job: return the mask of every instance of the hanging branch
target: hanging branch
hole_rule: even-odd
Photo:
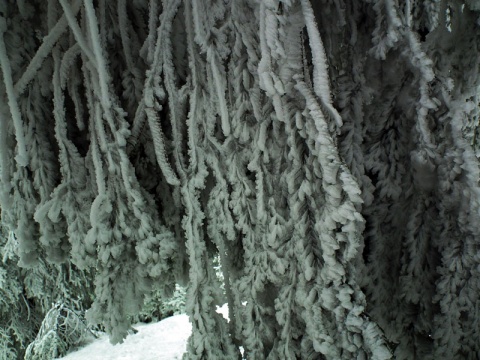
[[[334,108],[331,99],[331,90],[329,84],[329,80],[327,68],[327,62],[323,45],[314,16],[312,8],[309,0],[302,0],[301,2],[309,39],[311,48],[314,67],[313,68],[313,86],[316,94],[320,99],[330,115],[338,126],[341,127],[343,123],[338,111]]]
[[[62,7],[67,20],[68,24],[72,31],[78,44],[81,48],[83,52],[92,63],[92,64],[96,64],[96,58],[86,41],[77,22],[76,22],[74,9],[64,0],[59,0]]]
[[[7,30],[7,25],[6,20],[2,17],[0,17],[0,64],[2,69],[3,79],[10,109],[11,115],[13,121],[18,148],[18,153],[15,158],[19,166],[27,166],[29,162],[29,157],[27,151],[25,140],[22,117],[15,92],[12,77],[12,69],[11,69],[4,40],[4,35]]]
[[[41,67],[45,59],[51,52],[54,46],[64,33],[68,26],[67,16],[65,13],[51,29],[48,35],[44,38],[42,43],[20,78],[16,83],[14,87],[17,96],[21,96],[30,82],[35,76]],[[81,2],[80,0],[75,0],[71,7],[71,15],[69,12],[69,16],[75,17],[80,8]]]
[[[152,68],[148,73],[145,81],[144,94],[145,111],[152,134],[158,164],[169,184],[176,186],[180,185],[180,181],[168,161],[165,144],[165,140],[158,113],[162,108],[161,102],[163,101],[164,91],[159,83],[162,70],[162,59],[161,52],[164,47],[163,37],[169,37],[172,29],[172,22],[180,4],[179,0],[171,1],[161,16],[161,20],[160,25],[157,31],[157,41],[155,47]]]

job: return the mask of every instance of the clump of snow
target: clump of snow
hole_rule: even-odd
[[[167,360],[182,359],[182,355],[186,350],[187,340],[191,333],[191,325],[187,315],[176,315],[163,320],[157,323],[147,324],[139,324],[134,326],[138,333],[128,336],[122,344],[111,345],[107,335],[103,335],[98,339],[85,347],[60,359],[63,360]]]

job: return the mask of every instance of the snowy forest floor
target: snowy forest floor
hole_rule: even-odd
[[[85,346],[61,358],[61,360],[169,360],[182,359],[182,356],[186,349],[187,341],[192,328],[187,315],[183,314],[173,316],[156,323],[146,324],[139,324],[132,326],[139,332],[128,336],[122,344],[111,345],[106,334],[100,336],[99,338]],[[221,314],[228,319],[228,309],[226,304],[217,310]]]
[[[60,359],[65,360],[167,360],[182,359],[182,355],[186,349],[187,340],[191,332],[191,325],[189,321],[188,316],[183,314],[170,317],[156,323],[135,325],[134,328],[138,330],[138,333],[128,336],[122,344],[113,345],[110,343],[107,335],[103,335],[94,341],[84,347]]]

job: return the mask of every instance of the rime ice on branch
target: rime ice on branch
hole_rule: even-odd
[[[478,124],[479,46],[479,1],[307,0],[224,0],[47,1],[17,2],[10,0],[0,6],[0,110],[1,212],[3,222],[15,232],[21,266],[34,268],[45,259],[54,264],[72,264],[85,271],[94,271],[95,300],[87,315],[91,322],[103,324],[114,342],[123,341],[146,294],[159,285],[167,297],[177,282],[188,283],[187,308],[193,329],[185,359],[237,358],[242,345],[248,359],[306,358],[351,359],[471,358],[480,351],[477,339],[480,281],[478,160],[475,151]],[[214,309],[227,301],[231,319],[228,324]],[[223,274],[224,291],[214,272],[217,258]]]

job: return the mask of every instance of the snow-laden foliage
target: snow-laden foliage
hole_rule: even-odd
[[[396,344],[396,359],[462,358],[472,359],[478,356],[480,349],[474,334],[478,333],[479,253],[479,182],[478,163],[472,148],[468,143],[475,132],[467,131],[467,140],[461,133],[478,119],[479,67],[478,49],[480,37],[478,6],[472,2],[450,1],[407,1],[398,6],[392,1],[374,1],[366,13],[363,5],[350,5],[338,12],[333,7],[329,19],[324,11],[319,22],[330,21],[344,25],[337,27],[321,27],[322,35],[335,43],[349,37],[349,45],[328,52],[330,64],[346,64],[340,68],[330,67],[330,75],[335,81],[336,104],[344,122],[340,144],[341,153],[359,182],[364,202],[362,213],[366,220],[364,257],[367,261],[363,283],[368,299],[368,313],[380,326],[389,340]],[[366,44],[374,45],[365,52]]]
[[[56,266],[73,266],[94,275],[95,297],[87,316],[91,323],[104,325],[113,342],[121,342],[154,285],[165,295],[171,295],[176,283],[187,284],[186,309],[193,327],[186,359],[234,359],[243,345],[247,359],[354,359],[475,358],[480,351],[478,336],[480,280],[478,162],[474,150],[478,119],[480,4],[477,0],[362,0],[162,0],[81,0],[7,1],[0,3],[0,63],[2,80],[0,88],[0,145],[2,221],[16,234],[20,266],[35,269],[47,260]],[[231,321],[227,322],[214,310],[226,297]],[[224,288],[216,275],[219,258]]]

